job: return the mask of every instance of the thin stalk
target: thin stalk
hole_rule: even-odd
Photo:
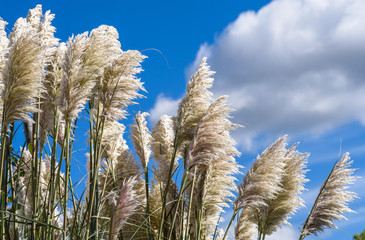
[[[2,185],[6,185],[6,183],[2,184],[4,180],[3,179],[3,174],[5,166],[5,159],[6,137],[6,133],[4,129],[5,128],[2,128],[1,145],[1,160],[0,179],[1,203],[1,228],[0,235],[1,233],[1,238],[5,239],[5,223],[4,208],[5,202],[4,204],[5,193],[2,188]]]
[[[113,223],[114,213],[114,205],[112,205],[111,216],[109,226],[109,240],[112,240],[112,233],[113,235],[112,230]]]
[[[56,177],[55,182],[54,189],[57,189],[57,186],[59,191],[60,191],[60,175],[61,169],[64,153],[65,153],[66,137],[64,137],[61,149],[60,160],[58,164],[58,168]],[[53,203],[55,202],[56,194],[54,194],[52,199]],[[63,190],[66,191],[67,191],[67,189]],[[52,222],[51,222],[52,225],[54,223]],[[60,196],[61,196],[60,192],[59,195]],[[53,240],[53,236],[52,234],[52,238]],[[53,219],[51,220],[53,221]],[[65,130],[66,132],[66,129]]]
[[[178,196],[178,200],[176,204],[177,204],[175,212],[171,225],[171,227],[168,239],[171,239],[172,234],[173,230],[177,215],[179,206],[179,204],[183,195],[183,191],[184,193],[185,191],[184,187],[187,179],[187,174],[185,174],[183,178],[183,180],[181,184],[181,188],[179,189],[181,189]]]
[[[33,219],[37,219],[38,202],[39,190],[39,177],[40,171],[38,171],[38,167],[40,167],[38,156],[39,140],[40,118],[40,109],[41,99],[39,96],[37,106],[39,111],[37,112],[35,116],[36,120],[35,124],[33,124],[33,138],[32,167],[31,176],[32,174],[32,194],[33,199],[32,203],[33,213]],[[31,239],[34,240],[36,239],[36,222],[32,222],[32,232]]]
[[[65,133],[66,143],[65,165],[65,183],[64,187],[65,191],[64,204],[64,208],[63,235],[63,240],[66,240],[67,232],[67,212],[68,192],[68,180],[70,172],[70,155],[69,151],[70,145],[70,132],[71,124],[70,120],[67,120],[66,123]]]
[[[239,210],[235,210],[227,227],[224,235],[222,239],[223,240],[225,240],[227,236],[229,229],[231,226]]]
[[[89,168],[88,172],[89,176],[89,187],[88,185],[89,191],[89,201],[86,214],[88,215],[85,217],[86,221],[86,234],[85,239],[88,240],[90,228],[89,227],[91,217],[91,213],[92,195],[93,172],[93,159],[94,153],[93,155],[94,147],[94,140],[93,142],[94,136],[94,124],[93,126],[94,121],[93,117],[94,107],[94,101],[92,98],[89,102],[89,107],[90,127],[90,148],[89,155],[90,153],[89,160]]]
[[[148,170],[147,165],[144,171],[145,175],[145,179],[146,197],[146,209],[147,225],[146,230],[147,240],[150,238],[149,229],[150,231],[151,224],[150,219],[149,202],[149,183]]]
[[[4,124],[5,116],[5,108],[3,108],[2,118],[1,139],[1,151],[0,170],[0,205],[3,201],[3,197],[4,199],[5,195],[2,190],[3,176],[5,159],[6,139],[6,133],[8,126],[7,124]],[[1,211],[0,216],[1,222],[0,234],[1,238],[4,238],[5,228],[4,213],[5,212]],[[3,206],[1,204],[1,209],[2,211],[3,210]]]
[[[14,124],[13,122],[10,126],[9,137],[5,136],[6,139],[7,137],[7,142],[5,151],[5,155],[4,170],[5,174],[3,177],[4,184],[3,185],[3,193],[4,193],[1,204],[1,209],[6,212],[6,207],[8,204],[8,182],[11,169],[11,159],[9,159],[11,151],[12,142],[14,131]],[[10,224],[9,226],[10,217],[7,221],[5,216],[2,220],[5,226],[5,233],[8,238],[10,235],[9,230]],[[8,221],[8,224],[5,223]]]
[[[105,123],[105,118],[102,118],[101,123],[100,123],[99,117],[98,115],[96,124],[97,128],[96,130],[97,130],[96,134],[94,138],[95,144],[95,150],[97,150],[95,153],[93,158],[90,157],[90,159],[94,159],[93,163],[94,167],[92,173],[93,171],[92,182],[92,186],[90,189],[90,198],[88,206],[88,214],[87,218],[89,223],[92,219],[93,217],[93,213],[96,214],[95,219],[96,220],[91,222],[90,230],[87,230],[86,235],[86,239],[88,239],[90,232],[94,238],[97,238],[98,212],[98,200],[96,195],[96,191],[98,179],[99,160],[102,146],[102,142],[103,134]],[[90,108],[90,115],[92,116],[91,112],[94,110]],[[91,129],[93,128],[92,123],[91,121],[91,126],[90,124]],[[94,141],[92,140],[92,138],[90,142]],[[91,145],[90,148],[91,150]]]
[[[6,174],[6,181],[10,180],[10,186],[12,198],[14,200],[14,180],[12,172],[12,166],[11,161],[12,163],[11,157],[12,147],[12,143],[14,135],[14,123],[10,125],[9,142],[7,148],[6,158],[7,160],[7,173],[9,174],[9,178]],[[6,230],[6,235],[10,236],[10,218],[9,216],[8,224],[5,230]],[[5,188],[5,196],[8,196],[7,188]],[[13,202],[12,204],[14,204],[14,201]],[[7,187],[7,182],[6,185]],[[7,201],[6,204],[7,206]]]
[[[188,234],[189,236],[188,228],[189,230],[190,220],[190,215],[192,206],[193,196],[195,184],[196,171],[196,166],[194,166],[194,173],[192,185],[190,194],[188,210],[187,222],[185,236],[185,239]]]
[[[47,220],[47,224],[53,223],[54,201],[56,200],[54,199],[55,193],[55,184],[54,186],[55,178],[55,168],[56,162],[57,150],[58,134],[59,128],[58,113],[57,108],[54,113],[54,117],[55,121],[54,122],[54,134],[52,147],[51,164],[51,171],[49,189],[49,198],[48,209]],[[48,232],[48,234],[47,239],[50,240],[52,235],[53,235],[53,230],[51,227]]]
[[[99,181],[98,176],[99,178],[99,165],[102,147],[103,132],[104,130],[105,123],[105,119],[104,117],[100,117],[100,101],[98,101],[98,106],[97,117],[96,126],[97,126],[95,138],[95,145],[96,153],[94,156],[94,177],[93,182],[93,197],[95,198],[92,207],[93,208],[92,213],[93,218],[91,220],[91,227],[92,233],[95,233],[93,239],[98,239],[99,230],[98,229],[98,220],[99,196],[98,189]]]
[[[158,240],[161,240],[162,231],[165,220],[165,207],[168,193],[169,189],[170,181],[171,181],[174,164],[174,163],[179,145],[178,131],[177,130],[175,134],[174,145],[174,151],[170,162],[170,166],[168,176],[166,185],[164,193],[162,200],[162,206],[161,217],[158,235]]]
[[[213,240],[215,240],[217,237],[217,232],[219,223],[221,219],[222,213],[223,212],[221,212],[218,219],[215,229],[214,233],[213,234]]]
[[[14,210],[13,212],[14,214],[14,239],[19,239],[18,223],[17,220],[16,212],[18,208],[18,200],[19,186],[19,182],[20,170],[21,170],[20,166],[22,165],[23,157],[24,150],[26,145],[26,140],[23,146],[21,154],[18,159],[17,167],[17,171],[16,176],[18,176],[17,178],[15,190],[16,194],[15,195],[13,206],[12,206]]]

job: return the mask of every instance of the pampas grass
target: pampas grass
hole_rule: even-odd
[[[239,126],[231,122],[231,115],[233,111],[227,103],[228,96],[214,97],[210,89],[213,84],[213,74],[204,57],[188,83],[185,95],[180,102],[176,116],[163,116],[150,128],[147,112],[129,113],[128,107],[144,96],[140,92],[146,92],[138,75],[142,70],[142,62],[146,57],[136,50],[122,50],[118,32],[114,27],[105,25],[84,33],[70,37],[67,43],[60,43],[54,35],[56,30],[52,23],[54,16],[50,11],[42,12],[42,6],[38,5],[24,18],[18,18],[10,35],[5,32],[6,22],[0,18],[0,63],[1,109],[0,196],[0,239],[170,239],[223,240],[227,238],[229,230],[236,218],[235,239],[241,240],[252,239],[256,233],[259,240],[275,232],[284,224],[289,224],[289,218],[305,203],[300,196],[306,182],[306,165],[309,154],[299,152],[296,144],[287,149],[287,136],[280,137],[258,157],[248,169],[241,184],[237,183],[240,167],[236,159],[240,154],[230,132]],[[347,206],[357,195],[346,190],[347,185],[355,180],[348,153],[336,164],[323,185],[311,211],[303,226],[300,239],[323,231],[326,227],[334,228],[334,220],[344,219],[343,213],[353,211]],[[71,169],[75,164],[71,159],[76,159],[74,141],[87,142],[85,158],[88,173],[85,177],[73,176]],[[23,134],[15,128],[23,121],[27,121],[24,144],[14,141],[14,137]],[[230,208],[234,211],[225,230],[220,228],[223,212]],[[135,123],[128,127],[122,121],[132,116]],[[88,137],[79,137],[83,129]]]
[[[332,228],[337,228],[333,221],[340,220],[347,219],[342,215],[347,212],[355,212],[348,207],[348,203],[352,201],[357,197],[356,193],[347,190],[349,184],[351,184],[355,181],[357,177],[353,176],[354,169],[349,168],[353,162],[350,160],[349,153],[345,153],[341,159],[337,162],[323,184],[313,206],[311,211],[304,224],[301,232],[300,239],[304,239],[307,235],[316,235],[320,232],[324,231],[325,227]]]
[[[235,143],[229,133],[237,126],[229,121],[229,115],[231,110],[226,103],[227,97],[223,96],[214,101],[208,109],[206,113],[202,118],[199,124],[189,150],[188,168],[193,169],[188,179],[195,182],[194,187],[189,194],[192,195],[192,213],[190,221],[193,225],[194,234],[203,238],[210,238],[214,232],[215,226],[224,207],[228,207],[229,198],[234,196],[236,190],[234,174],[238,173],[239,166],[236,162],[234,157],[240,154],[234,146]],[[201,218],[200,226],[196,226],[196,218]]]

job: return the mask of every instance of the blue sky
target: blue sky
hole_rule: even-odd
[[[358,176],[363,176],[350,188],[361,196],[349,206],[359,213],[346,215],[349,221],[338,222],[339,230],[328,230],[317,239],[352,239],[349,235],[362,231],[365,227],[365,126],[365,69],[362,65],[365,61],[365,3],[361,0],[289,0],[263,1],[259,0],[235,1],[175,1],[44,1],[0,1],[0,16],[12,26],[18,17],[25,17],[28,10],[38,4],[43,4],[43,9],[56,14],[54,25],[57,29],[56,37],[65,42],[69,36],[91,30],[102,24],[112,25],[119,31],[122,48],[144,51],[148,58],[143,64],[144,72],[140,75],[148,93],[132,110],[141,110],[151,112],[150,122],[156,121],[162,113],[175,114],[178,101],[184,94],[186,82],[203,56],[208,57],[208,62],[216,73],[213,91],[216,97],[223,94],[229,94],[232,105],[236,110],[233,121],[247,126],[233,133],[242,155],[238,161],[248,169],[257,154],[283,134],[289,134],[289,143],[301,142],[298,149],[303,152],[310,152],[307,177],[311,180],[306,186],[308,190],[303,196],[308,207],[300,210],[291,221],[293,227],[286,227],[270,239],[297,239],[297,229],[304,220],[322,182],[326,177],[339,153],[350,152]],[[75,154],[80,169],[73,169],[74,174],[84,173],[83,152]]]

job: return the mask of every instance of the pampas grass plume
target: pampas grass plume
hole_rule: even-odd
[[[138,112],[135,116],[134,121],[134,125],[131,125],[130,129],[131,133],[131,138],[135,148],[136,154],[139,158],[143,167],[144,171],[147,171],[148,162],[149,162],[151,155],[151,146],[150,146],[152,138],[149,130],[147,126],[147,123],[146,118],[149,114],[145,112],[141,113],[142,112]]]
[[[333,221],[343,219],[348,220],[342,214],[348,212],[355,212],[348,207],[348,203],[352,201],[357,197],[356,193],[347,190],[349,184],[351,184],[358,178],[352,174],[356,170],[351,168],[350,167],[353,161],[350,160],[349,153],[345,153],[341,159],[336,163],[329,175],[323,184],[311,211],[304,224],[301,233],[300,239],[304,239],[307,235],[316,235],[320,232],[324,231],[325,227],[332,228],[337,228]]]
[[[4,70],[4,87],[2,92],[3,106],[4,110],[3,123],[6,126],[12,122],[18,120],[24,120],[32,122],[30,114],[39,111],[34,104],[37,101],[42,88],[42,84],[43,70],[41,48],[37,40],[39,37],[39,33],[35,31],[25,19],[21,18],[17,20],[14,26],[14,31],[10,36],[10,40],[11,44],[9,52],[9,57]]]
[[[177,111],[176,127],[181,138],[181,142],[187,141],[186,145],[188,146],[194,135],[196,129],[201,119],[209,107],[213,99],[212,94],[208,89],[212,87],[214,79],[211,77],[214,73],[206,63],[206,58],[203,58],[197,71],[190,79],[187,86],[186,95],[179,104],[178,113]]]
[[[113,214],[112,229],[111,231],[112,235],[111,239],[117,239],[119,231],[121,230],[127,221],[129,217],[133,215],[133,214],[137,209],[140,204],[140,202],[136,200],[136,193],[133,188],[136,183],[136,182],[135,178],[131,178],[125,181],[124,181],[117,200]]]
[[[218,221],[220,213],[222,213],[224,207],[228,207],[229,198],[234,196],[233,192],[236,191],[235,179],[232,174],[237,174],[240,166],[236,163],[234,156],[239,156],[238,150],[234,147],[235,143],[229,132],[238,126],[234,124],[229,120],[229,115],[232,111],[226,103],[228,97],[222,96],[213,102],[201,120],[199,124],[189,150],[189,158],[188,163],[190,169],[196,168],[196,173],[195,177],[196,181],[195,187],[193,193],[193,207],[202,212],[202,226],[203,236],[208,237],[214,232],[214,228]],[[190,181],[194,178],[194,174],[190,174]],[[191,222],[194,223],[193,219]]]

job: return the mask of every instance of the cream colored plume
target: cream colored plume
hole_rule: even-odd
[[[267,206],[267,201],[275,198],[279,192],[283,191],[282,180],[284,174],[285,156],[287,151],[285,147],[287,146],[286,140],[287,136],[286,135],[280,138],[262,153],[256,160],[243,178],[243,182],[239,186],[239,194],[234,204],[234,209],[237,210],[249,207],[256,209]],[[256,223],[259,220],[255,219]]]
[[[144,112],[143,113],[139,112],[135,115],[134,121],[134,125],[130,125],[131,138],[135,148],[135,152],[136,154],[139,158],[141,163],[144,170],[145,171],[147,171],[148,165],[151,155],[151,146],[150,146],[152,139],[150,132],[147,126],[147,122],[145,118],[149,115],[148,113]]]
[[[58,45],[59,39],[55,38],[54,34],[56,30],[54,26],[52,26],[52,21],[56,15],[50,13],[48,10],[44,15],[42,9],[42,5],[38,4],[34,9],[30,9],[26,18],[26,20],[30,27],[35,31],[39,33],[38,38],[39,36],[38,43],[42,48],[42,55],[43,55],[42,59],[44,67],[46,67],[50,60],[50,58],[53,54],[55,50]]]
[[[102,192],[101,200],[102,204],[100,208],[101,212],[105,215],[110,215],[113,208],[113,204],[117,203],[123,187],[123,182],[133,177],[136,181],[133,188],[136,193],[134,201],[139,202],[143,207],[145,204],[145,183],[142,177],[141,167],[130,152],[125,140],[123,138],[125,126],[117,122],[111,122],[107,121],[105,124],[104,136],[102,145],[103,151],[102,155],[103,159],[99,176],[99,185],[98,189]],[[136,228],[128,226],[126,226],[127,230],[123,232],[123,236],[127,239],[132,236]],[[137,213],[130,217],[130,222],[137,224],[145,219]],[[143,213],[144,211],[141,206],[138,211]]]
[[[305,177],[305,173],[309,170],[305,169],[309,153],[299,153],[296,149],[297,144],[294,144],[286,153],[284,161],[284,173],[281,182],[282,190],[272,199],[266,202],[267,206],[261,208],[260,216],[261,220],[260,226],[263,226],[263,231],[265,235],[269,235],[276,231],[282,224],[288,224],[287,219],[301,207],[304,207],[304,201],[298,196],[304,191],[304,184],[308,181]]]
[[[4,86],[2,94],[4,113],[3,117],[5,126],[16,120],[21,120],[32,121],[30,114],[38,110],[34,104],[37,101],[42,88],[41,82],[43,77],[44,69],[42,63],[42,50],[38,42],[39,37],[39,33],[35,31],[25,19],[21,18],[16,21],[14,28],[14,32],[10,36],[11,45],[9,52],[9,57],[4,70]]]
[[[357,197],[356,193],[347,190],[348,188],[348,184],[352,184],[358,178],[352,175],[355,169],[349,168],[354,161],[350,161],[349,153],[345,153],[341,159],[335,165],[327,178],[323,184],[311,211],[304,224],[301,233],[300,239],[304,239],[307,235],[316,235],[320,232],[324,231],[325,227],[332,228],[337,228],[333,221],[343,219],[348,220],[342,214],[348,212],[355,212],[348,207],[348,203],[352,201]]]
[[[42,98],[42,103],[41,107],[42,111],[41,116],[41,125],[43,129],[42,134],[42,139],[44,139],[46,132],[52,132],[54,129],[54,121],[55,111],[57,111],[59,116],[59,120],[63,119],[62,118],[61,113],[58,109],[58,100],[61,94],[61,82],[64,77],[64,72],[62,68],[63,60],[64,62],[65,54],[67,49],[65,43],[61,43],[55,51],[50,59],[46,69],[46,73],[45,78],[43,83],[45,91]],[[59,132],[59,141],[62,142],[63,131],[61,130]],[[60,129],[64,128],[64,121],[60,121]]]
[[[102,25],[97,28],[92,30],[89,37],[86,42],[86,46],[85,53],[83,56],[83,60],[84,66],[82,70],[87,77],[95,80],[99,80],[103,73],[105,68],[114,58],[122,53],[121,46],[120,42],[118,41],[119,35],[117,31],[113,26]]]
[[[2,92],[3,86],[3,71],[5,67],[8,56],[9,48],[9,40],[6,33],[5,28],[7,24],[6,20],[5,22],[0,16],[0,92]],[[3,119],[2,118],[3,106],[3,102],[1,97],[0,100],[0,119]],[[0,121],[0,127],[1,125],[1,120]]]
[[[2,85],[2,72],[5,66],[6,61],[8,52],[9,50],[9,40],[6,33],[5,28],[7,24],[6,20],[5,22],[0,16],[0,82]]]
[[[92,98],[97,97],[98,92],[98,88],[105,69],[114,59],[122,53],[121,45],[118,39],[119,35],[117,31],[113,26],[102,25],[97,28],[92,30],[89,37],[85,43],[85,52],[82,58],[82,62],[83,66],[82,70],[82,74],[85,78],[96,82],[95,87],[92,91]],[[96,103],[95,108],[98,109],[98,105]]]
[[[114,58],[112,62],[105,67],[104,73],[98,86],[99,96],[100,101],[103,107],[103,115],[110,121],[115,121],[124,118],[126,111],[126,107],[134,102],[132,100],[143,96],[137,92],[141,90],[145,91],[143,84],[135,75],[142,71],[140,64],[145,57],[138,51],[126,51]]]
[[[196,171],[195,180],[195,187],[193,193],[193,207],[192,212],[199,211],[202,215],[202,233],[204,237],[208,237],[213,233],[220,215],[223,211],[223,207],[228,207],[229,198],[234,196],[233,192],[237,190],[233,175],[239,172],[239,166],[236,162],[234,156],[240,155],[235,146],[235,142],[231,137],[229,132],[238,126],[234,124],[229,120],[232,111],[226,103],[227,97],[223,96],[214,101],[208,109],[205,115],[202,117],[190,146],[188,164],[190,171],[189,181],[192,181],[194,177],[193,173]],[[194,213],[190,222],[195,225],[196,216]]]
[[[117,158],[121,155],[123,151],[128,150],[128,147],[126,141],[123,137],[125,130],[125,126],[122,124],[116,121],[110,122],[112,121],[106,121],[105,124],[103,135],[102,144],[102,157],[106,159],[110,162],[115,162]]]
[[[188,83],[186,92],[186,96],[180,101],[177,115],[176,124],[177,132],[179,136],[179,141],[184,143],[182,147],[188,147],[192,138],[193,140],[194,133],[201,119],[209,107],[211,103],[212,99],[212,93],[208,89],[212,87],[214,79],[211,77],[214,73],[206,63],[206,58],[203,58],[197,71],[191,78]]]
[[[114,191],[118,196],[122,182],[132,177],[136,178],[138,182],[135,187],[137,194],[141,200],[144,198],[145,191],[144,182],[141,176],[141,169],[137,162],[129,151],[129,149],[123,137],[125,128],[124,125],[117,122],[107,122],[106,121],[102,146],[103,150],[103,161],[101,166],[101,170],[99,174],[99,189],[104,193],[103,197]]]
[[[41,21],[39,30],[40,34],[40,43],[43,49],[45,67],[47,67],[56,51],[59,44],[59,39],[54,37],[54,33],[56,32],[56,27],[52,26],[52,22],[55,16],[55,15],[50,13],[50,11],[46,11],[46,12],[43,16],[42,21]]]
[[[66,43],[60,43],[58,47],[54,49],[53,54],[50,58],[46,68],[46,73],[44,82],[44,86],[45,90],[43,102],[46,101],[49,106],[53,109],[57,106],[57,100],[61,94],[60,90],[61,82],[64,77],[64,72],[62,66],[65,59],[65,55],[67,50]]]
[[[174,147],[174,141],[175,135],[173,127],[173,122],[172,117],[166,115],[162,115],[156,123],[152,130],[152,138],[153,140],[151,144],[153,155],[154,160],[158,163],[158,169],[156,166],[155,173],[156,179],[160,182],[167,183],[168,173],[170,169],[170,166],[173,155]],[[178,164],[175,157],[173,165],[173,171],[175,170]]]
[[[83,69],[83,58],[85,53],[86,45],[87,33],[83,33],[69,39],[67,43],[67,48],[64,59],[64,62],[62,66],[64,73],[63,79],[61,85],[61,93],[59,99],[60,110],[62,113],[65,121],[69,121],[72,122],[84,108],[84,104],[88,101],[92,90],[95,85],[95,81],[92,78],[91,80],[87,74],[85,77],[85,72]]]
[[[113,216],[112,218],[111,239],[117,239],[119,231],[121,230],[128,220],[134,213],[137,209],[140,204],[140,202],[136,200],[137,195],[134,189],[137,182],[135,178],[131,178],[123,182],[118,198],[114,206]]]
[[[168,180],[168,174],[170,170],[170,166],[173,155],[174,147],[174,140],[175,136],[173,126],[173,121],[172,117],[166,115],[162,115],[156,123],[152,130],[152,139],[151,145],[154,159],[158,166],[152,166],[154,171],[154,177],[156,181],[152,183],[151,193],[149,197],[150,202],[150,208],[153,216],[151,219],[153,227],[158,230],[158,227],[160,223],[160,219],[163,199],[162,201],[163,192],[166,187]],[[173,179],[170,179],[166,208],[168,212],[171,210],[178,197],[178,188],[175,183]],[[172,172],[176,170],[178,164],[175,157]],[[175,227],[179,227],[176,223]]]
[[[238,220],[237,224],[235,228],[235,240],[250,240],[254,239],[255,234],[257,234],[257,225],[252,222],[252,215],[256,214],[254,210],[250,208],[244,208],[240,214]]]
[[[22,214],[27,217],[31,217],[32,209],[31,205],[33,197],[31,174],[32,170],[32,162],[33,158],[31,154],[28,149],[21,150],[22,153],[23,151],[21,165],[19,166],[21,170],[24,174],[23,176],[19,176],[19,190],[18,194],[19,194],[18,198],[21,205],[22,206],[21,211]],[[51,168],[50,158],[47,154],[46,157],[40,161],[39,183],[40,193],[48,193],[49,189],[48,190],[48,185],[51,178],[51,172],[50,168]],[[60,192],[60,196],[63,196],[64,190],[62,183],[59,189],[56,189],[56,192]],[[47,202],[48,194],[43,196],[39,196],[39,201]],[[61,177],[64,178],[63,173],[61,173]],[[15,172],[18,172],[17,168]]]
[[[26,19],[29,24],[30,24],[32,28],[37,29],[39,28],[39,26],[42,16],[42,6],[43,5],[39,4],[33,9],[30,9],[28,12]]]

